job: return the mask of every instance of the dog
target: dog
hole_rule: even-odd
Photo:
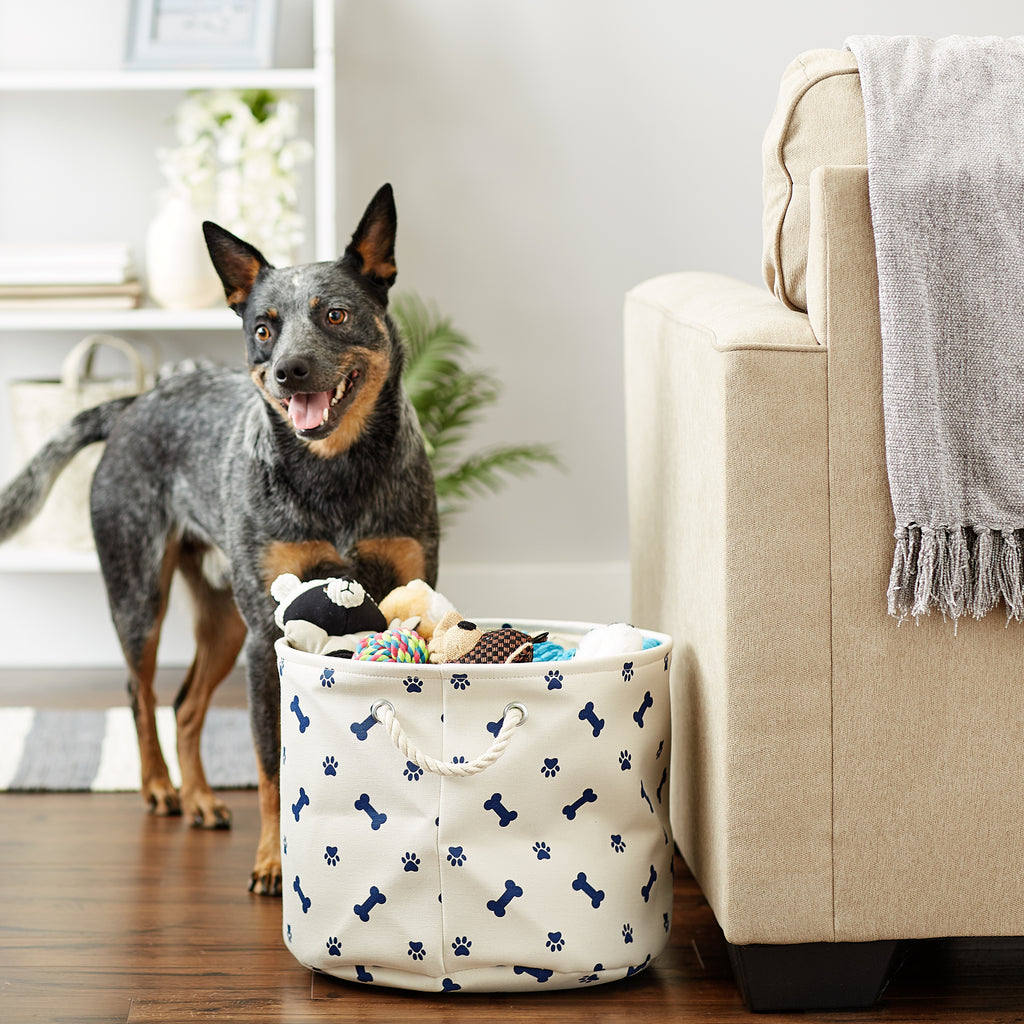
[[[284,571],[305,579],[344,575],[357,579],[375,600],[415,578],[435,584],[439,534],[436,489],[416,414],[402,388],[403,344],[386,309],[395,276],[396,209],[390,184],[373,197],[339,260],[274,269],[256,248],[211,221],[203,225],[207,247],[231,308],[242,318],[248,369],[203,368],[169,375],[142,396],[118,399],[79,414],[55,434],[0,496],[0,542],[24,525],[41,506],[55,478],[77,451],[95,441],[107,442],[91,486],[91,520],[112,617],[125,656],[140,751],[142,796],[157,815],[183,814],[197,828],[229,828],[230,812],[207,784],[200,757],[200,732],[212,693],[245,650],[249,709],[258,765],[261,831],[249,888],[258,894],[281,894],[279,831],[280,684],[273,645],[279,636],[269,586]],[[174,571],[184,579],[194,607],[196,655],[175,701],[181,789],[172,785],[156,734],[154,685],[157,645]]]

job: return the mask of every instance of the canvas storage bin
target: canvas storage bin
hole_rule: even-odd
[[[428,991],[546,990],[591,985],[623,978],[647,967],[668,941],[673,897],[673,845],[669,820],[669,636],[648,633],[659,645],[625,656],[508,665],[404,664],[353,661],[312,655],[277,642],[282,708],[281,810],[284,941],[301,964],[346,980]],[[580,623],[515,622],[516,627],[568,645],[591,627]]]
[[[100,334],[86,337],[69,351],[63,362],[60,380],[14,380],[8,386],[13,431],[15,464],[20,469],[53,434],[61,424],[81,411],[122,396],[140,393],[153,383],[139,352],[128,341],[112,335]],[[92,478],[104,448],[101,443],[81,450],[58,478],[39,514],[16,536],[18,545],[31,548],[93,550],[89,498]],[[121,376],[99,378],[93,372],[96,353],[102,347],[115,349],[127,359],[126,372]]]

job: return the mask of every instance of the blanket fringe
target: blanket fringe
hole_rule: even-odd
[[[1024,620],[1024,531],[957,526],[946,528],[934,528],[911,525],[898,527],[895,532],[895,550],[887,595],[889,614],[902,621],[910,615],[916,619],[936,609],[955,622],[967,613],[979,620],[1003,600],[1008,620]]]

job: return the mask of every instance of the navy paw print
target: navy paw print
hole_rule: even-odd
[[[452,846],[448,848],[447,861],[454,867],[462,867],[465,863],[467,858],[462,846]]]
[[[420,961],[424,959],[425,953],[424,944],[419,941],[410,941],[407,953],[414,961]]]
[[[339,938],[337,936],[328,938],[326,945],[328,953],[331,956],[340,957],[342,944]]]
[[[328,755],[323,762],[323,767],[325,776],[337,776],[338,762],[333,755]]]
[[[548,690],[561,689],[564,677],[558,670],[552,670],[547,673],[544,678],[547,685]]]
[[[549,932],[545,944],[548,949],[553,952],[560,952],[564,947],[565,943],[561,932]]]
[[[464,936],[462,937],[456,937],[452,944],[452,949],[455,956],[469,956],[472,943],[473,942]]]
[[[340,860],[338,847],[334,846],[326,846],[324,856],[325,861],[330,866],[336,866]]]
[[[553,758],[545,758],[542,766],[541,771],[545,778],[553,778],[560,770],[560,766],[557,757]]]
[[[632,662],[625,662],[622,669],[622,674],[624,681],[628,683],[632,679],[634,672]]]
[[[451,758],[451,764],[462,764],[466,763],[466,757],[462,755],[457,755]]]
[[[622,836],[617,834],[610,837],[612,850],[618,853],[624,852],[626,846]]]
[[[625,944],[630,944],[634,942],[631,924],[627,923],[623,925],[622,931],[623,939]]]
[[[620,767],[623,772],[631,769],[631,756],[628,750],[620,751],[619,760]]]
[[[334,675],[335,669],[328,667],[323,669],[320,676],[320,682],[323,687],[330,688],[335,684]]]
[[[408,693],[418,693],[422,691],[422,681],[417,677],[411,676],[402,681]]]
[[[403,867],[405,872],[415,872],[419,870],[419,866],[421,862],[419,857],[414,853],[408,852],[403,855],[402,859]]]
[[[551,858],[551,853],[549,845],[545,842],[539,841],[533,845],[533,850],[535,853],[538,860],[545,860]]]
[[[407,765],[403,773],[404,777],[410,781],[415,782],[420,780],[424,773],[422,768],[412,761],[407,761]]]
[[[450,683],[457,691],[464,691],[471,685],[467,674],[461,673],[456,673],[451,676]]]

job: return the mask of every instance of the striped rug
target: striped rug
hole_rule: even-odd
[[[28,708],[0,708],[0,791],[122,791],[140,788],[140,763],[133,716],[128,706],[103,710],[43,710]],[[200,744],[207,778],[213,788],[248,788],[256,785],[257,771],[247,712],[243,709],[210,708]],[[173,784],[181,784],[176,754],[176,733],[173,708],[158,708],[157,723],[160,740]]]

